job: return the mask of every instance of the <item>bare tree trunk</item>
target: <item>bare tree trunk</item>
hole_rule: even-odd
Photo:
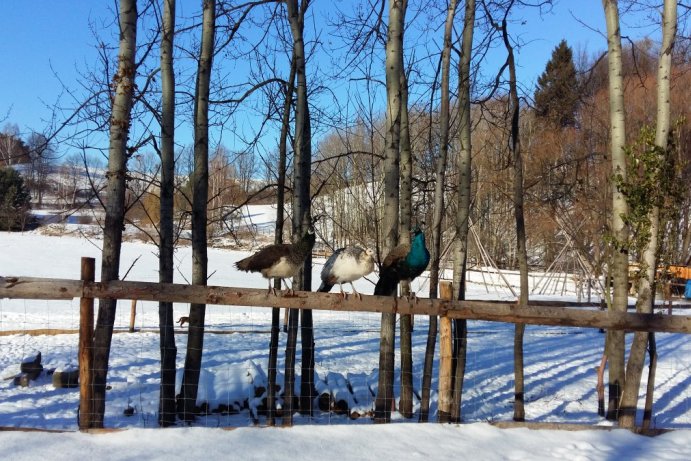
[[[407,0],[389,0],[389,19],[386,49],[386,71],[387,103],[384,160],[384,208],[383,212],[384,248],[386,254],[398,244],[399,208],[399,169],[400,153],[399,149],[401,105],[401,81],[400,77],[403,72],[403,55],[402,48]],[[395,314],[383,312],[381,322],[378,389],[375,404],[374,423],[389,423],[391,416],[391,409],[394,403],[393,387],[395,358]]]
[[[118,280],[123,227],[125,210],[124,206],[126,185],[127,141],[130,127],[136,69],[135,64],[137,16],[136,0],[120,0],[120,36],[118,68],[115,80],[115,93],[110,121],[110,140],[106,192],[105,223],[102,255],[101,282]],[[100,299],[97,320],[94,335],[94,369],[92,374],[94,394],[92,428],[102,428],[104,421],[106,381],[117,300]]]
[[[603,0],[607,26],[609,79],[610,127],[610,153],[612,160],[612,174],[626,180],[625,152],[624,91],[622,73],[622,56],[618,6],[616,0]],[[614,312],[626,312],[628,297],[628,252],[623,245],[627,237],[627,230],[622,217],[626,215],[628,207],[624,196],[618,188],[615,181],[612,181],[612,195],[613,199],[611,229],[615,241],[611,266],[613,289],[612,304],[608,307]],[[605,349],[609,364],[609,387],[607,419],[614,420],[618,419],[619,404],[625,378],[625,347],[624,332],[620,330],[608,330]]]
[[[657,356],[655,334],[654,332],[648,332],[649,356],[649,369],[647,385],[646,399],[644,409],[642,428],[645,431],[649,429],[652,421],[653,393],[655,384],[655,380],[657,361]]]
[[[429,292],[430,298],[436,298],[438,294],[438,285],[439,281],[442,225],[442,219],[444,212],[444,196],[445,176],[448,153],[450,120],[449,112],[450,100],[449,87],[453,24],[457,1],[451,0],[447,8],[441,64],[441,86],[439,123],[440,127],[440,152],[436,167],[434,206],[432,228],[432,245],[430,249],[430,269]],[[427,421],[428,417],[432,367],[437,331],[437,316],[430,317],[423,374],[420,420]]]
[[[503,40],[508,53],[508,65],[510,76],[509,82],[510,88],[509,94],[511,121],[511,141],[510,145],[514,166],[513,195],[517,242],[517,254],[520,276],[520,285],[519,306],[526,306],[528,302],[529,287],[528,282],[528,270],[526,240],[526,233],[524,217],[523,174],[523,164],[519,131],[519,122],[520,106],[517,89],[517,83],[513,50],[508,38],[507,23],[504,19],[502,25]],[[524,402],[524,390],[523,339],[525,328],[525,324],[516,324],[514,342],[514,364],[515,386],[514,413],[513,420],[518,421],[524,421],[525,417]]]
[[[436,298],[440,267],[442,232],[442,220],[445,210],[444,191],[449,145],[450,117],[450,93],[449,88],[452,42],[453,23],[457,1],[451,0],[448,5],[444,33],[441,66],[441,75],[439,125],[440,134],[439,147],[439,155],[436,165],[434,200],[433,220],[431,229],[432,233],[432,245],[430,249],[430,298]]]
[[[471,155],[472,151],[471,138],[470,93],[470,68],[476,9],[475,0],[467,0],[464,13],[464,22],[459,69],[459,140],[460,147],[457,200],[458,204],[458,212],[455,225],[456,235],[456,243],[454,252],[453,283],[457,288],[457,300],[465,300],[465,271],[467,260],[469,223],[471,200]],[[461,405],[465,371],[467,344],[467,320],[454,320],[454,372],[451,417],[453,421],[460,422],[462,417]]]
[[[436,344],[436,339],[438,332],[438,316],[429,316],[429,322],[423,368],[423,375],[421,387],[421,396],[419,422],[429,422],[429,412],[432,380],[433,366]]]
[[[401,101],[400,154],[400,213],[399,244],[410,244],[410,232],[412,224],[412,173],[413,169],[411,147],[408,111],[408,84],[405,71],[401,75]],[[413,389],[412,316],[408,314],[400,314],[400,339],[401,381],[399,405],[398,411],[404,418],[413,418]],[[401,283],[402,294],[410,295],[410,284],[406,281]]]
[[[657,122],[655,143],[660,149],[660,155],[666,151],[670,126],[670,78],[672,62],[672,51],[674,46],[677,26],[677,0],[665,0],[663,18],[663,38],[658,68],[657,103]],[[649,335],[645,332],[635,332],[626,370],[624,389],[620,405],[619,422],[621,427],[634,429],[640,383],[645,359],[645,353]],[[659,206],[655,204],[649,215],[650,225],[650,238],[643,253],[641,268],[644,273],[639,280],[636,310],[640,313],[652,313],[653,309],[655,293],[655,277],[658,258]]]
[[[173,226],[175,158],[174,134],[175,126],[175,81],[173,63],[173,53],[176,0],[164,0],[161,48],[161,90],[162,94],[161,125],[161,146],[160,150],[161,162],[160,210],[159,279],[160,283],[172,283],[174,271],[173,255],[174,247],[174,230]],[[159,425],[164,427],[174,425],[176,421],[175,392],[176,364],[177,349],[175,344],[173,310],[173,302],[159,302],[160,347],[161,361],[161,376],[159,406]]]
[[[289,22],[293,38],[293,54],[296,72],[296,96],[293,174],[293,216],[292,225],[294,241],[300,240],[311,223],[310,181],[311,177],[311,130],[309,118],[306,72],[306,58],[303,34],[304,24],[304,15],[310,1],[304,0],[298,5],[298,0],[290,0],[286,2]],[[303,362],[301,385],[301,411],[311,414],[313,401],[316,394],[314,387],[314,349],[311,311],[303,314],[302,334]],[[295,361],[287,356],[295,353],[295,349],[286,349],[285,381],[286,385],[285,394],[286,398],[283,421],[283,425],[292,425],[294,395]],[[311,254],[306,260],[303,267],[294,281],[297,289],[311,291]],[[297,335],[297,311],[290,313],[288,344],[295,345],[297,340],[290,335]]]
[[[208,152],[209,148],[208,135],[209,130],[208,109],[215,31],[215,0],[203,0],[202,38],[198,65],[195,95],[194,124],[194,163],[193,186],[192,231],[192,284],[205,286],[207,282],[208,261],[207,256],[207,226],[208,176]],[[205,304],[191,304],[189,316],[188,339],[184,373],[181,390],[182,406],[181,418],[186,421],[194,420],[199,379],[201,368],[204,334]]]
[[[294,86],[296,70],[294,57],[293,57],[289,76],[285,90],[285,97],[279,145],[279,158],[277,188],[277,206],[275,232],[275,244],[283,243],[286,171],[287,157],[287,141],[289,132],[290,116],[293,98]],[[267,402],[268,412],[267,425],[275,426],[275,412],[277,364],[278,348],[278,341],[280,330],[280,308],[272,308],[272,321],[268,365],[268,374],[269,386],[267,392]],[[281,281],[275,280],[275,289],[281,289]]]

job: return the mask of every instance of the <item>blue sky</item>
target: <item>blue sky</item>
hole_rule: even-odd
[[[0,55],[5,65],[0,73],[0,130],[8,123],[17,124],[23,135],[32,130],[41,131],[50,115],[50,109],[45,106],[54,104],[61,92],[61,85],[56,76],[71,85],[77,77],[78,70],[95,61],[96,53],[91,27],[107,29],[113,20],[112,11],[116,4],[114,0],[15,0],[2,2],[0,13]],[[522,23],[515,22],[511,27],[524,44],[518,53],[519,78],[525,88],[532,88],[537,77],[543,71],[553,49],[560,40],[566,39],[575,51],[584,49],[593,54],[606,48],[606,42],[600,31],[604,30],[604,17],[601,0],[562,0],[557,2],[553,11],[540,16],[536,10],[520,12],[513,20],[523,19]],[[178,10],[188,15],[195,12],[200,0],[178,0]],[[624,21],[624,33],[636,38],[645,35],[651,30],[628,26]],[[328,10],[330,4],[325,0],[315,0],[319,7]],[[504,62],[503,50],[497,50],[496,62]],[[581,25],[574,17],[589,26]]]

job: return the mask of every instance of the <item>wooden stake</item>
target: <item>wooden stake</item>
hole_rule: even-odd
[[[94,298],[81,297],[80,302],[80,315],[79,346],[78,350],[79,368],[80,398],[78,424],[80,430],[90,429],[92,424],[93,408],[93,388],[91,371],[93,367],[92,363],[93,345],[94,317]],[[95,259],[83,257],[81,260],[81,280],[84,282],[93,282],[95,278]]]
[[[439,374],[439,392],[438,415],[438,421],[442,423],[449,422],[451,414],[453,398],[452,389],[452,332],[451,319],[446,316],[441,316],[440,321],[440,351]],[[451,300],[453,292],[452,282],[444,281],[439,283],[440,298],[444,300]]]
[[[137,301],[136,299],[132,299],[131,302],[131,312],[130,317],[129,332],[132,333],[135,331],[136,308]]]

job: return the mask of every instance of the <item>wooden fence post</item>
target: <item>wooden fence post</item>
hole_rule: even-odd
[[[452,332],[451,319],[443,314],[440,318],[440,350],[439,375],[438,422],[445,423],[450,421],[453,400],[452,389]],[[452,282],[442,281],[439,285],[440,298],[444,300],[452,300],[453,292]]]
[[[131,310],[130,315],[129,332],[131,333],[135,332],[136,307],[137,301],[136,299],[132,299],[131,302]]]
[[[82,297],[80,300],[80,313],[79,346],[78,352],[79,368],[80,398],[78,423],[80,431],[91,428],[93,415],[93,394],[92,377],[91,373],[93,366],[92,360],[93,356],[94,307],[94,302],[93,298]],[[84,282],[93,282],[95,279],[95,259],[91,258],[81,257],[81,280]]]

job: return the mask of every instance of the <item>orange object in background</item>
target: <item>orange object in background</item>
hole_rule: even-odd
[[[675,278],[679,278],[687,280],[691,279],[691,267],[679,266],[675,266],[673,265],[668,268],[670,274]]]

